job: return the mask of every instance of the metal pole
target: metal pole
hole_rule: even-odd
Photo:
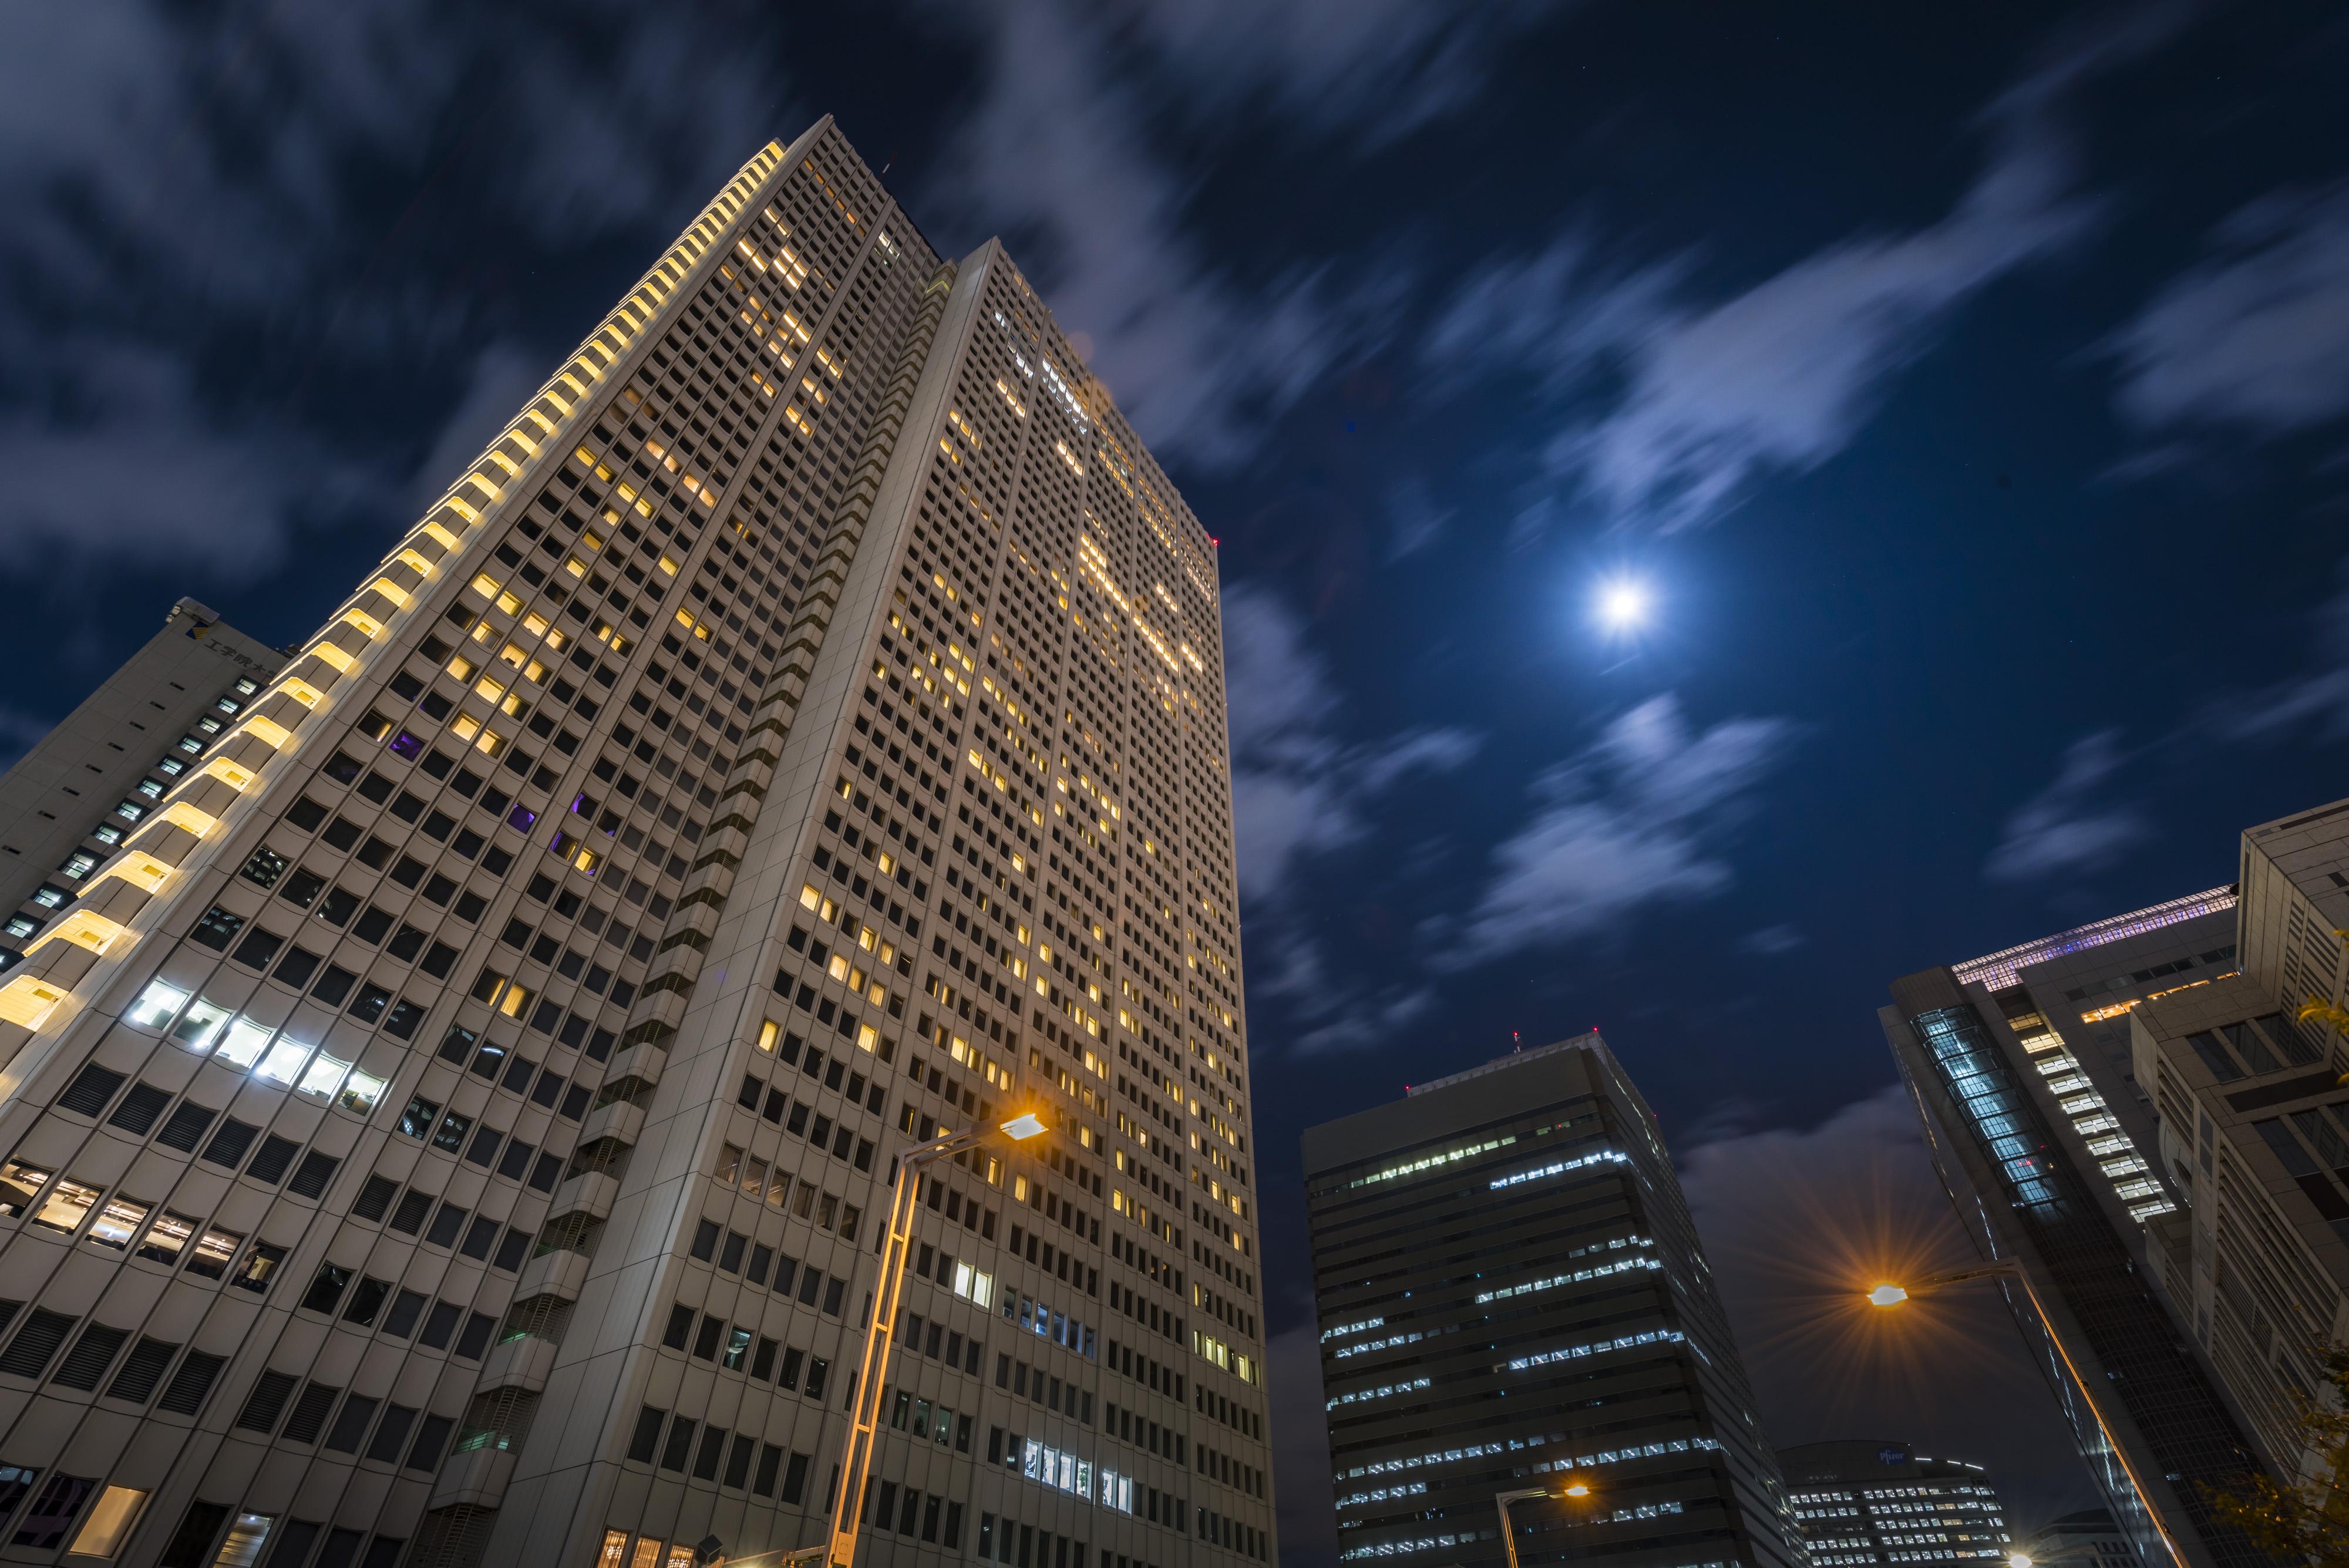
[[[2145,1508],[2148,1518],[2178,1568],[2188,1568],[2186,1558],[2162,1516],[2161,1508],[2139,1479],[2105,1415],[2095,1395],[2073,1361],[2057,1329],[2027,1275],[2014,1260],[2004,1260],[1934,1277],[1925,1282],[1935,1285],[1983,1277],[2011,1278],[2019,1283],[2075,1386],[2078,1388],[2116,1462]]]
[[[893,1345],[903,1280],[912,1244],[912,1230],[918,1201],[921,1168],[928,1163],[978,1145],[986,1134],[968,1129],[921,1144],[901,1155],[852,1407],[852,1418],[828,1533],[828,1560],[833,1568],[852,1568],[860,1529],[863,1495],[872,1462],[889,1354]]]
[[[1550,1495],[1546,1488],[1534,1488],[1496,1493],[1495,1501],[1499,1519],[1506,1562],[1506,1568],[1518,1568],[1518,1559],[1509,1516],[1509,1505],[1515,1501]]]

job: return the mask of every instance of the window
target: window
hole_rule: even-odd
[[[88,1240],[115,1250],[127,1250],[144,1226],[151,1208],[149,1204],[120,1197],[105,1201],[90,1227]]]
[[[34,1224],[69,1233],[77,1230],[102,1197],[102,1189],[68,1179],[58,1180],[31,1216]]]
[[[69,1554],[110,1560],[116,1555],[140,1517],[150,1493],[119,1485],[106,1487],[90,1511],[69,1550]]]

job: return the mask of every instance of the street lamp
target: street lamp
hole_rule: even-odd
[[[1940,1287],[1987,1278],[2009,1279],[2019,1283],[2075,1386],[2080,1391],[2107,1445],[2143,1506],[2177,1568],[2187,1568],[2187,1560],[2162,1516],[2161,1506],[2138,1478],[2087,1382],[2079,1373],[2054,1324],[2030,1280],[2016,1261],[2008,1259],[1927,1276],[1906,1286],[1891,1282],[1878,1283],[1867,1293],[1866,1299],[1877,1308],[1890,1308]],[[2020,1552],[2010,1555],[2010,1568],[2032,1568],[2032,1558]]]
[[[1040,1136],[1048,1129],[1040,1115],[1029,1110],[991,1128],[980,1127],[943,1134],[905,1151],[898,1159],[898,1175],[881,1254],[880,1271],[873,1296],[839,1487],[833,1501],[826,1548],[807,1548],[786,1555],[784,1562],[819,1561],[836,1568],[852,1568],[861,1521],[861,1501],[873,1457],[888,1355],[893,1345],[902,1283],[912,1245],[912,1228],[918,1203],[921,1169],[1001,1137],[1016,1143]]]
[[[1517,1556],[1508,1509],[1513,1502],[1543,1498],[1586,1498],[1592,1490],[1588,1482],[1575,1477],[1570,1477],[1553,1487],[1537,1487],[1497,1493],[1495,1499],[1506,1552],[1507,1568],[1518,1568]]]

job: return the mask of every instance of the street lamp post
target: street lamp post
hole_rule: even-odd
[[[899,1297],[912,1243],[912,1229],[918,1202],[921,1173],[926,1166],[973,1148],[999,1137],[1020,1142],[1044,1133],[1045,1125],[1038,1115],[1029,1111],[994,1127],[972,1128],[941,1135],[905,1151],[901,1158],[868,1323],[840,1479],[822,1559],[835,1568],[852,1568],[860,1527],[862,1495],[872,1461],[888,1355],[894,1343]],[[803,1549],[803,1555],[813,1555],[816,1549]]]
[[[1515,1502],[1540,1498],[1579,1498],[1588,1496],[1590,1489],[1588,1483],[1577,1479],[1571,1479],[1555,1487],[1537,1487],[1501,1492],[1495,1498],[1506,1559],[1506,1568],[1519,1568],[1509,1514],[1510,1505]]]
[[[2188,1568],[2187,1560],[2163,1517],[2161,1505],[2141,1481],[2104,1413],[2096,1395],[2079,1372],[2030,1279],[2015,1260],[2007,1259],[1925,1277],[1909,1287],[1889,1282],[1877,1285],[1867,1293],[1867,1300],[1878,1308],[1889,1308],[1940,1287],[1986,1278],[2010,1279],[2019,1283],[2075,1386],[2078,1388],[2108,1446],[2177,1568]]]

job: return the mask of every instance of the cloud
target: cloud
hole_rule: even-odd
[[[2121,850],[2145,836],[2148,829],[2137,813],[2128,807],[2098,804],[2095,796],[2128,759],[2118,748],[2118,731],[2106,730],[2084,736],[2066,748],[2054,783],[2011,815],[1985,867],[1985,876],[1996,881],[2023,882],[2065,873],[2091,871],[2109,863]]]
[[[1392,565],[1435,544],[1456,515],[1452,508],[1436,506],[1424,483],[1413,478],[1399,484],[1389,510],[1392,532],[1386,560]]]
[[[1400,1031],[1427,1016],[1436,1007],[1437,996],[1431,986],[1404,982],[1381,987],[1371,995],[1350,998],[1339,1010],[1320,1023],[1296,1034],[1289,1043],[1295,1054],[1309,1055],[1383,1044]]]
[[[1780,1447],[1851,1436],[1899,1438],[1932,1453],[1954,1453],[1989,1462],[2009,1506],[2031,1522],[2096,1501],[2045,1384],[2023,1355],[2021,1341],[1995,1290],[1951,1291],[1910,1303],[1895,1324],[1858,1302],[1858,1292],[1884,1278],[1909,1277],[1977,1262],[1926,1156],[1915,1110],[1902,1087],[1893,1084],[1806,1127],[1754,1127],[1751,1106],[1710,1119],[1715,1131],[1666,1129],[1680,1162],[1682,1189],[1702,1239],[1772,1444]],[[1980,1391],[1965,1400],[1945,1397],[1958,1377]]]
[[[1597,400],[1604,410],[1568,425],[1544,452],[1546,482],[1588,501],[1613,521],[1671,530],[1713,521],[1735,506],[1768,474],[1809,472],[1843,452],[1875,412],[1892,377],[1925,355],[1953,312],[2008,274],[2061,253],[2091,230],[2098,206],[2075,191],[2073,158],[2053,112],[2081,78],[2147,47],[2175,23],[2167,8],[2057,50],[1979,117],[1988,151],[1975,181],[1938,222],[1909,233],[1854,234],[1732,296],[1706,305],[1682,301],[1690,258],[1636,267],[1606,261],[1586,224],[1574,225],[1533,256],[1496,263],[1473,275],[1449,300],[1422,349],[1433,364],[1513,363],[1532,370],[1555,397]]]
[[[2313,657],[2308,670],[2256,692],[2232,698],[2203,716],[2208,727],[2227,740],[2262,740],[2311,725],[2321,741],[2336,741],[2349,734],[2349,557],[2336,566],[2336,591],[2313,612]]]
[[[1744,798],[1780,759],[1795,732],[1790,722],[1775,719],[1732,719],[1692,734],[1674,697],[1651,699],[1617,719],[1584,754],[1544,774],[1533,787],[1537,810],[1526,824],[1495,847],[1494,876],[1465,919],[1438,924],[1449,967],[1459,968],[1602,930],[1644,905],[1702,898],[1726,888],[1733,875],[1706,845],[1734,817]]]
[[[13,286],[0,305],[0,456],[21,479],[4,540],[96,556],[126,552],[226,584],[248,579],[281,561],[294,531],[328,510],[376,512],[416,478],[398,450],[335,431],[316,403],[366,403],[353,389],[385,378],[502,370],[496,355],[470,366],[478,295],[433,275],[442,257],[460,272],[538,246],[564,252],[616,234],[652,249],[771,131],[778,88],[748,49],[723,47],[678,20],[609,3],[535,13],[413,0],[271,10],[227,22],[131,0],[28,12],[0,60],[0,196],[12,216],[0,253]],[[460,240],[409,220],[423,210],[477,217]],[[378,211],[385,189],[414,192],[409,211]],[[380,252],[398,247],[402,265],[379,269]]]
[[[2271,437],[2330,421],[2349,411],[2349,183],[2319,190],[2275,193],[2243,208],[2213,233],[2209,258],[2166,286],[2109,346],[2123,368],[2117,404],[2125,417],[2144,430],[2225,424]]]
[[[1806,945],[1806,939],[1791,925],[1775,924],[1755,930],[1740,939],[1735,945],[1738,951],[1750,956],[1772,957],[1785,954]]]
[[[1226,590],[1223,615],[1233,763],[1232,784],[1241,888],[1244,898],[1259,905],[1275,900],[1300,858],[1354,842],[1367,830],[1366,810],[1372,801],[1413,774],[1450,772],[1470,760],[1478,742],[1463,731],[1419,728],[1366,742],[1342,742],[1334,731],[1341,705],[1326,662],[1305,644],[1302,619],[1268,588],[1244,583]]]
[[[1061,0],[985,0],[937,12],[980,32],[981,87],[974,110],[951,139],[951,161],[925,183],[919,206],[977,236],[999,234],[1067,333],[1091,339],[1088,364],[1147,442],[1207,468],[1233,466],[1258,450],[1270,421],[1362,340],[1393,280],[1343,292],[1322,271],[1291,271],[1276,277],[1239,279],[1211,266],[1183,223],[1188,185],[1148,141],[1135,93],[1123,89],[1100,19]],[[1226,62],[1247,50],[1228,36],[1216,46]]]
[[[1250,102],[1262,103],[1311,126],[1358,128],[1350,141],[1359,149],[1377,148],[1429,120],[1467,109],[1502,46],[1568,7],[1556,0],[1506,0],[1467,8],[1426,5],[1423,0],[1292,0],[1270,6],[1255,0],[1143,0],[1129,12],[1154,53],[1185,79],[1185,106],[1197,118],[1224,115]]]

